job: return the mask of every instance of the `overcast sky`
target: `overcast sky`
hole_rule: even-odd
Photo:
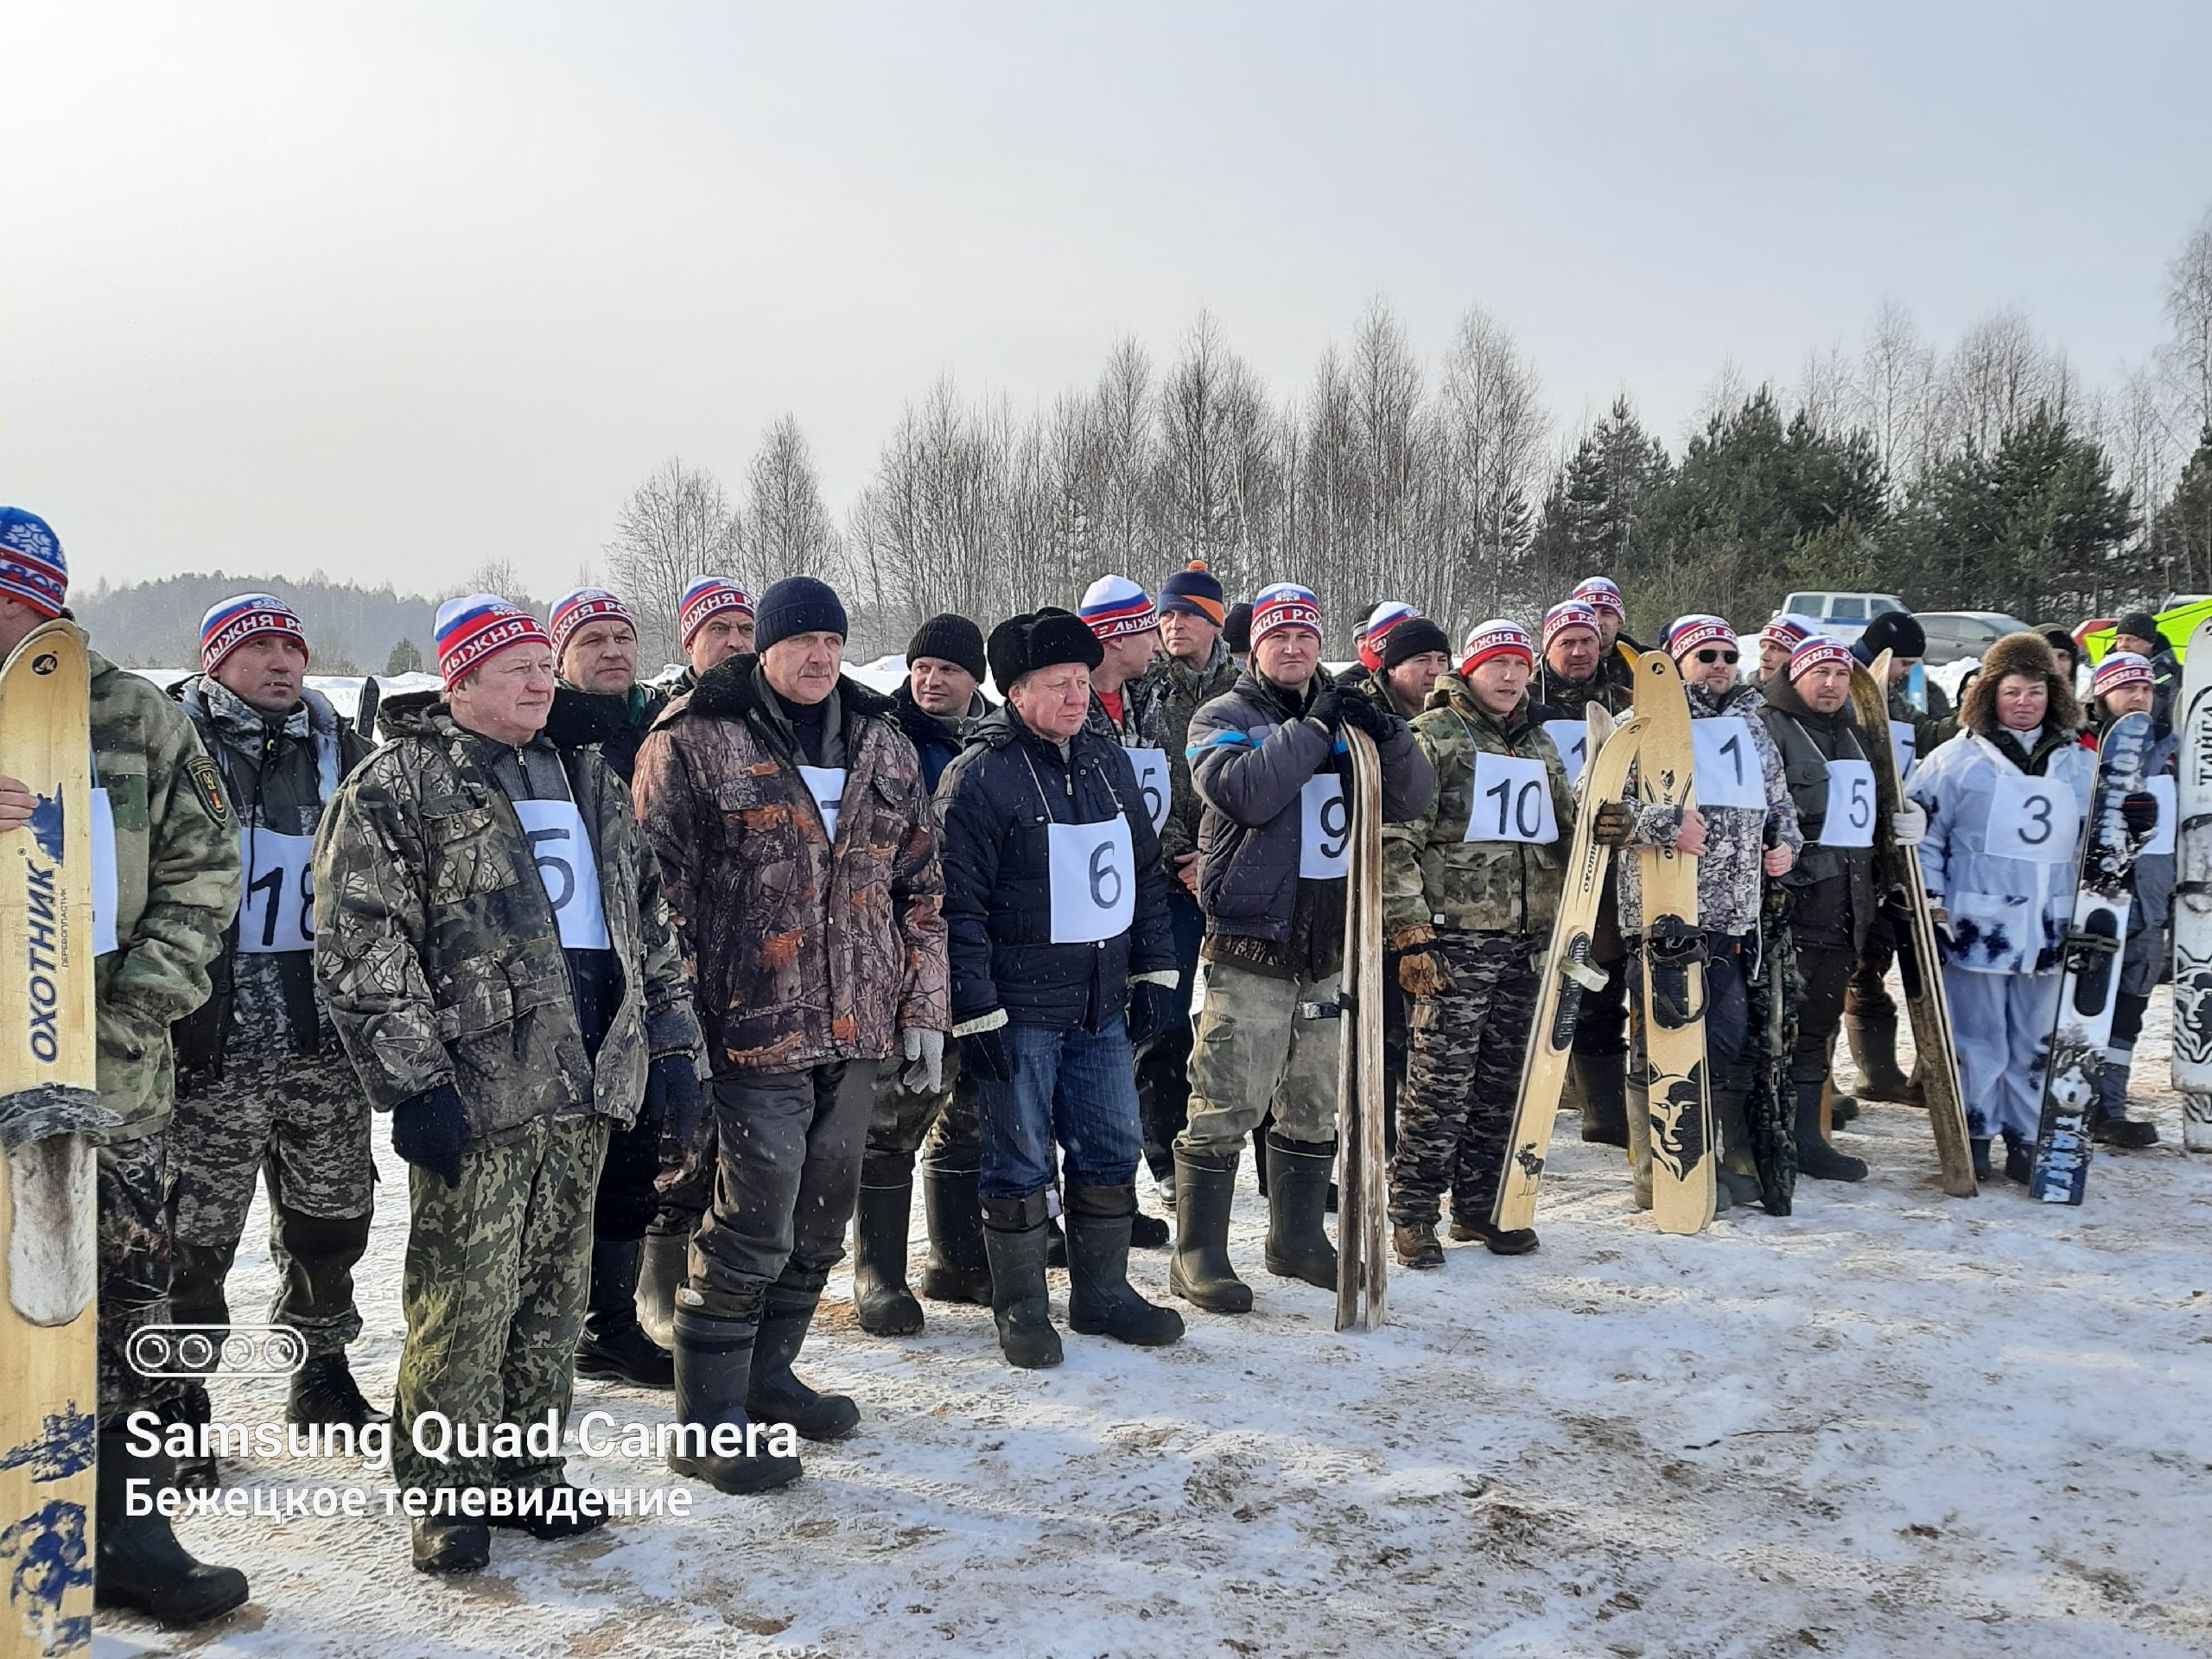
[[[487,557],[511,557],[548,593],[594,556],[626,491],[672,453],[738,480],[763,429],[787,410],[804,426],[841,516],[903,406],[943,371],[1027,407],[1094,376],[1115,338],[1135,333],[1164,361],[1202,305],[1281,395],[1384,292],[1427,358],[1478,302],[1510,325],[1537,360],[1564,433],[1624,387],[1672,442],[1723,364],[1794,381],[1809,346],[1855,344],[1884,295],[1902,298],[1939,341],[1997,305],[2018,304],[2092,382],[2111,379],[2158,342],[2165,266],[2212,197],[2212,8],[1998,5],[102,5],[73,1],[0,8],[0,496],[50,518],[83,583],[193,569],[342,575],[434,590]]]

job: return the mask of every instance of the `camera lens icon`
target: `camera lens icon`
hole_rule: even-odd
[[[137,1374],[148,1378],[201,1378],[218,1370],[238,1376],[289,1377],[300,1369],[307,1357],[303,1337],[290,1327],[271,1325],[167,1325],[145,1326],[134,1332],[126,1346],[126,1358]]]

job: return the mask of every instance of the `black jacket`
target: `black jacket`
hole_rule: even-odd
[[[1058,746],[1035,735],[1007,708],[1000,708],[971,727],[967,746],[944,772],[937,791],[951,976],[951,1015],[957,1024],[1002,1007],[1014,1024],[1095,1030],[1124,1013],[1129,976],[1177,968],[1166,907],[1167,887],[1157,841],[1131,766],[1120,745],[1086,728],[1071,740],[1065,760]],[[1105,823],[1117,813],[1128,820],[1135,863],[1134,915],[1128,931],[1096,944],[1052,944],[1048,823]]]
[[[980,691],[974,696],[965,715],[945,718],[922,709],[912,697],[910,682],[902,682],[891,695],[899,727],[914,747],[920,761],[924,787],[933,795],[944,771],[963,747],[962,732],[991,710],[992,706]]]
[[[1761,717],[1782,757],[1804,842],[1795,866],[1780,880],[1796,897],[1791,917],[1801,943],[1815,946],[1863,948],[1876,911],[1875,854],[1872,848],[1838,848],[1820,844],[1828,803],[1828,761],[1867,759],[1866,743],[1848,703],[1831,715],[1816,713],[1807,705],[1783,672],[1765,682]]]
[[[638,683],[625,695],[588,693],[563,683],[557,686],[543,734],[558,747],[570,749],[597,744],[607,764],[627,785],[632,776],[637,754],[652,724],[670,699],[664,694]]]

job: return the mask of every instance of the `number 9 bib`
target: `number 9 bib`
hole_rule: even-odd
[[[1081,944],[1106,940],[1128,931],[1133,919],[1135,878],[1133,845],[1127,818],[1120,814],[1107,822],[1088,824],[1051,823],[1046,827],[1051,891],[1051,943]]]
[[[2048,863],[2068,863],[2074,860],[2082,814],[2071,791],[2050,779],[2028,776],[2008,767],[1998,773],[1985,840],[1987,855]]]
[[[1307,880],[1338,880],[1347,875],[1350,833],[1349,810],[1343,795],[1340,779],[1332,771],[1311,777],[1301,788],[1300,803],[1300,877]]]

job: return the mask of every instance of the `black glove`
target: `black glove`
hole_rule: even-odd
[[[2139,838],[2149,836],[2156,829],[2158,819],[2158,798],[2148,792],[2136,791],[2123,798],[2121,808],[2123,820],[2129,835]]]
[[[1345,708],[1356,699],[1349,698],[1334,683],[1322,687],[1315,695],[1305,717],[1317,722],[1333,736],[1340,729]]]
[[[958,1037],[963,1065],[978,1078],[1002,1084],[1011,1082],[1014,1069],[1014,1058],[1007,1026],[1001,1025]]]
[[[1616,800],[1609,800],[1598,804],[1592,817],[1592,838],[1600,845],[1617,848],[1627,844],[1636,828],[1634,814],[1625,803]]]
[[[1391,737],[1405,722],[1394,713],[1384,709],[1364,696],[1355,695],[1343,698],[1340,707],[1341,723],[1361,731],[1379,745]]]
[[[469,1140],[464,1105],[454,1084],[445,1083],[402,1101],[393,1110],[391,1137],[393,1147],[410,1164],[442,1178],[450,1190],[460,1187],[461,1157]]]
[[[1133,1047],[1147,1043],[1168,1029],[1177,1018],[1177,989],[1151,981],[1138,981],[1129,984],[1126,1032]]]
[[[693,1060],[685,1054],[669,1054],[652,1059],[648,1069],[643,1111],[645,1120],[655,1126],[658,1132],[688,1147],[697,1133],[702,1113],[703,1100]]]

